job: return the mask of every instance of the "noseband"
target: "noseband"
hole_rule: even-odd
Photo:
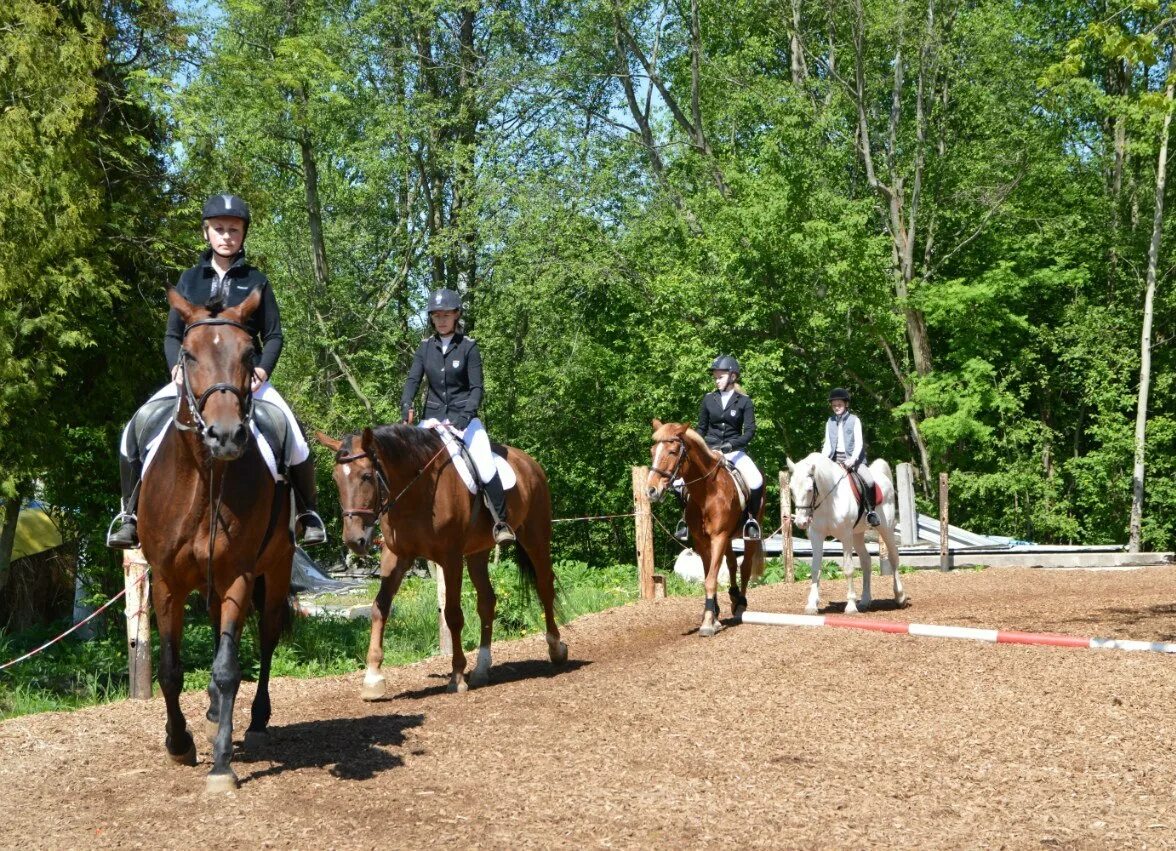
[[[243,423],[248,429],[253,413],[253,397],[249,384],[244,388],[225,382],[216,383],[208,388],[197,398],[191,386],[187,364],[190,354],[187,349],[181,348],[180,365],[184,397],[196,425],[189,425],[178,420],[179,407],[173,417],[177,429],[190,431],[194,430],[202,437],[207,429],[207,424],[202,415],[203,409],[211,395],[218,392],[228,392],[237,397]],[[192,329],[200,326],[217,325],[229,326],[252,334],[247,326],[234,320],[221,318],[201,319],[185,327],[184,339]]]

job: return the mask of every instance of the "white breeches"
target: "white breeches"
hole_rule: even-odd
[[[487,482],[497,474],[497,468],[494,461],[489,439],[480,418],[473,418],[462,434],[463,443],[467,447],[477,469],[478,477],[483,483]]]
[[[725,453],[725,457],[734,464],[736,468],[744,478],[749,488],[753,490],[763,486],[764,480],[761,472],[749,456],[741,450]]]
[[[289,425],[291,448],[289,461],[292,466],[302,463],[309,457],[309,447],[291,409],[271,383],[266,380],[253,394],[254,398],[276,405],[286,417]],[[179,386],[170,381],[153,395],[149,401],[176,397],[179,393]],[[128,423],[122,435],[120,449],[124,456],[128,455],[127,435],[132,423]]]

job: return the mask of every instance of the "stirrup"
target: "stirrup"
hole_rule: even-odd
[[[309,509],[298,515],[297,520],[301,522],[303,527],[301,542],[303,546],[315,546],[325,543],[327,539],[325,527],[321,518],[315,511]]]
[[[685,520],[681,518],[673,534],[674,538],[680,541],[685,542],[689,540],[689,528]]]
[[[880,525],[880,521],[876,512],[872,510],[866,514],[866,519],[868,524],[872,527],[876,527]]]
[[[743,536],[744,540],[758,541],[761,539],[762,531],[758,522],[753,518],[749,518],[744,525]]]
[[[112,520],[108,528],[106,539],[106,546],[115,549],[137,549],[140,545],[137,533],[137,516],[120,511]],[[114,525],[122,523],[117,532],[114,531]]]
[[[493,538],[496,544],[512,543],[516,541],[516,537],[514,532],[506,522],[502,521],[497,521],[494,525],[492,533]]]

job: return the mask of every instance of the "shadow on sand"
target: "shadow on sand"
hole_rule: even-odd
[[[592,664],[589,660],[569,660],[561,666],[556,667],[546,660],[535,659],[494,665],[490,668],[489,683],[483,689],[523,680],[534,679],[550,679]],[[385,697],[384,700],[404,700],[417,699],[446,694],[450,674],[429,674],[430,679],[441,680],[440,684],[403,692]],[[467,677],[471,671],[467,669]]]

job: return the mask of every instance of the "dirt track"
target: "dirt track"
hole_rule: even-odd
[[[695,847],[712,844],[787,847],[995,847],[1176,846],[1176,658],[1158,654],[1021,647],[843,631],[739,626],[706,640],[694,636],[702,598],[633,605],[580,619],[565,630],[573,662],[552,676],[541,637],[496,645],[491,686],[462,696],[443,693],[447,663],[437,659],[388,672],[390,699],[369,705],[358,701],[359,677],[274,681],[273,742],[263,754],[237,753],[240,791],[208,798],[203,792],[208,747],[198,736],[201,764],[194,769],[167,765],[162,746],[164,712],[161,699],[14,719],[0,724],[0,840],[3,847],[158,846],[332,847]],[[1060,572],[1001,569],[945,575],[923,572],[907,578],[912,608],[886,612],[889,579],[874,582],[882,618],[1169,641],[1176,640],[1176,568],[1155,568],[1131,572]],[[807,584],[753,590],[752,609],[800,612]],[[183,701],[190,725],[197,728],[206,700],[201,692]],[[245,683],[239,701],[238,730],[243,730],[253,687]],[[844,601],[844,582],[824,582],[824,600]]]

